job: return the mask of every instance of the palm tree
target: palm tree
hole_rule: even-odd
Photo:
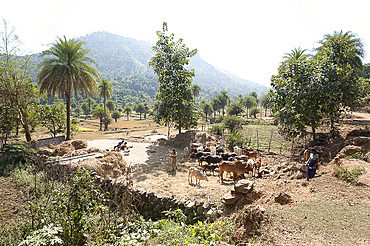
[[[293,58],[293,59],[297,60],[302,57],[302,58],[308,56],[303,53],[308,50],[306,49],[304,49],[304,50],[299,47],[297,48],[293,48],[295,49],[291,50],[291,53],[285,53],[285,56],[283,58],[288,60]]]
[[[71,95],[74,91],[76,98],[78,92],[85,93],[88,97],[89,92],[94,93],[96,89],[96,79],[98,79],[99,75],[96,69],[89,65],[88,63],[97,64],[94,60],[87,56],[89,51],[81,47],[86,43],[72,39],[68,40],[64,37],[57,40],[50,49],[42,52],[41,56],[46,58],[38,64],[41,68],[41,69],[37,76],[40,89],[40,93],[48,92],[48,98],[57,93],[66,100],[66,118],[67,127],[66,140],[70,140],[71,132],[70,133]]]
[[[102,130],[103,118],[107,117],[106,116],[106,112],[105,114],[104,109],[101,104],[99,105],[93,109],[92,114],[93,112],[93,117],[95,117],[99,118],[100,126],[100,130],[99,128],[100,132]]]
[[[106,99],[112,97],[113,90],[112,85],[107,79],[102,79],[98,87],[98,93],[101,98],[103,98],[104,110],[104,114],[107,115],[106,112]],[[105,121],[105,128],[104,131],[107,131],[108,129],[108,125]],[[107,119],[104,120],[106,121]]]
[[[127,118],[128,121],[129,119],[129,114],[131,113],[132,109],[131,107],[126,105],[123,110],[126,114]]]

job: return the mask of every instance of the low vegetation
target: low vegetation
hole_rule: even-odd
[[[360,167],[356,167],[351,170],[348,169],[341,166],[337,167],[334,167],[334,175],[340,179],[353,184],[357,184],[359,176],[360,176],[366,173],[366,171],[364,168]]]

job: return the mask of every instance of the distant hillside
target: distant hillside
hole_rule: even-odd
[[[86,43],[86,48],[91,50],[90,56],[99,63],[98,69],[102,77],[116,81],[113,85],[134,91],[138,93],[144,93],[151,97],[155,96],[157,84],[155,82],[156,78],[152,69],[148,65],[149,60],[153,55],[151,48],[154,44],[104,32],[97,32],[78,38]],[[193,82],[201,86],[202,90],[200,96],[206,99],[210,99],[217,95],[219,91],[224,90],[229,91],[231,96],[235,96],[240,94],[244,96],[254,91],[260,96],[268,92],[268,87],[246,80],[244,80],[235,76],[221,71],[202,60],[198,54],[195,57],[191,58],[189,67],[195,69],[195,77]],[[127,88],[129,78],[135,78],[135,82],[136,88]],[[143,78],[142,82],[139,78]],[[119,83],[126,83],[121,85]]]

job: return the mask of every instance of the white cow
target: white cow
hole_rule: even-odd
[[[200,180],[204,180],[208,181],[208,179],[206,175],[204,174],[198,169],[194,167],[190,167],[189,170],[188,177],[188,181],[190,185],[192,182],[192,177],[195,176],[195,184],[200,186]],[[190,181],[189,179],[190,176]]]

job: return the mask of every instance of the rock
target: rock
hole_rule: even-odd
[[[228,205],[232,205],[237,203],[242,196],[241,196],[237,194],[234,195],[230,194],[226,194],[221,200],[222,203]]]
[[[250,192],[253,188],[254,184],[254,182],[249,180],[243,179],[241,180],[239,180],[235,186],[235,192],[242,193],[242,194],[246,194]]]
[[[288,194],[282,191],[276,195],[274,199],[275,201],[276,202],[282,205],[287,204],[291,202],[292,202],[291,196]]]

